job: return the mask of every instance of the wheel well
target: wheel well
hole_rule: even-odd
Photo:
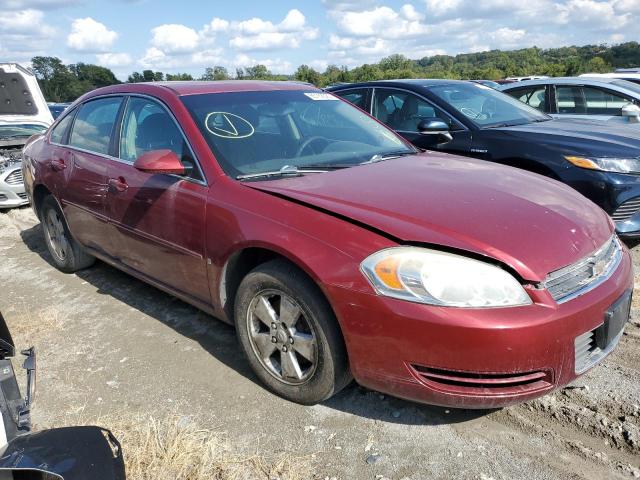
[[[51,194],[51,193],[45,186],[40,184],[36,186],[34,190],[33,195],[34,209],[40,217],[40,208],[45,197]]]
[[[560,180],[557,174],[550,168],[536,161],[522,158],[508,158],[499,160],[500,163],[518,168],[524,169],[528,171],[542,175],[556,180]]]
[[[236,252],[230,257],[225,266],[222,275],[219,294],[222,306],[229,322],[233,323],[235,297],[238,288],[243,278],[253,269],[262,264],[275,259],[283,259],[290,262],[290,260],[276,252],[265,248],[251,247]]]

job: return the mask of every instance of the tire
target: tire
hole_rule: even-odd
[[[236,295],[234,317],[238,339],[252,369],[269,390],[286,399],[305,405],[312,405],[327,399],[337,393],[351,381],[345,344],[333,311],[317,285],[303,272],[293,265],[283,260],[273,260],[259,266],[247,274],[240,284]]]
[[[46,246],[54,264],[61,271],[67,273],[72,273],[81,270],[90,266],[95,262],[95,258],[87,253],[83,248],[73,237],[70,232],[63,214],[53,196],[49,195],[42,202],[40,210],[40,217]]]

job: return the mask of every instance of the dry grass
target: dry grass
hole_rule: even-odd
[[[53,306],[38,309],[30,308],[23,304],[22,306],[17,308],[17,312],[7,312],[4,317],[9,327],[10,331],[16,340],[16,345],[23,345],[36,343],[35,341],[54,332],[63,330],[65,321],[64,316],[59,309]]]
[[[172,415],[165,418],[141,417],[111,422],[104,417],[98,423],[111,429],[122,444],[128,480],[239,480],[262,479],[300,480],[313,478],[310,457],[297,457],[283,453],[262,455],[245,455],[234,451],[219,433],[200,427],[192,418],[176,415]]]

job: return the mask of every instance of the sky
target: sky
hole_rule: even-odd
[[[110,68],[123,80],[132,72],[147,69],[172,73],[186,72],[198,77],[207,66],[222,65],[234,72],[235,68],[263,64],[275,73],[292,73],[302,63],[323,71],[329,64],[352,66],[375,62],[393,53],[399,53],[413,59],[439,54],[455,54],[497,49],[507,50],[535,46],[543,48],[600,43],[612,44],[639,39],[640,0],[309,0],[302,1],[282,0],[259,1],[237,0],[216,1],[170,0],[0,0],[0,62],[17,62],[27,64],[34,55],[57,56],[65,63],[94,63]]]

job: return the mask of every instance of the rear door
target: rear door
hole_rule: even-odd
[[[106,195],[107,187],[107,171],[109,155],[117,117],[122,103],[122,96],[111,96],[90,100],[81,105],[73,121],[67,144],[56,149],[55,156],[52,160],[52,169],[60,171],[65,178],[64,187],[59,189],[59,197],[72,234],[80,243],[103,252],[108,252],[110,239],[107,233]]]
[[[107,195],[108,210],[114,242],[114,255],[125,265],[164,285],[202,301],[210,302],[204,251],[205,231],[205,211],[208,188],[201,169],[186,139],[173,116],[164,105],[152,98],[131,96],[125,106],[120,128],[117,160],[111,161],[108,172],[109,189]],[[133,165],[137,158],[146,151],[168,149],[176,153],[187,170],[187,175],[150,174],[137,170]]]

